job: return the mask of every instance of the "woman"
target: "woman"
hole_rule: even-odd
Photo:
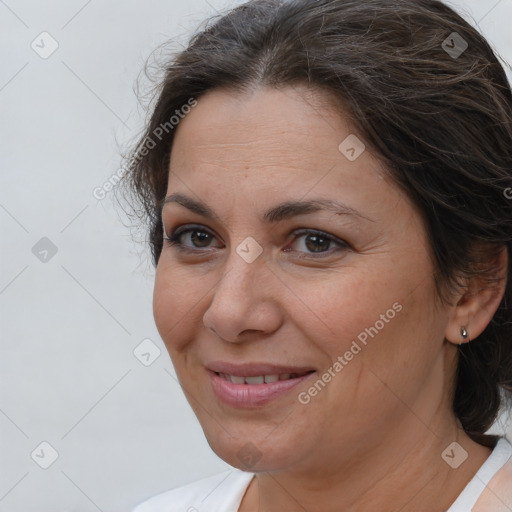
[[[155,264],[154,317],[183,389],[213,451],[235,469],[150,498],[135,511],[267,512],[412,511],[512,511],[512,447],[506,439],[485,434],[512,393],[512,297],[510,248],[512,241],[512,95],[505,73],[484,38],[447,6],[435,0],[253,0],[233,10],[202,32],[166,68],[165,78],[145,133],[134,150],[125,183],[149,220],[149,239]]]

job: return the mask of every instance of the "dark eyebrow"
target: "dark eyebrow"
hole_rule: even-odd
[[[308,214],[323,210],[331,211],[339,215],[349,215],[357,217],[373,222],[373,220],[365,216],[356,210],[335,200],[325,199],[314,199],[305,201],[289,201],[276,205],[263,213],[262,220],[268,223],[274,223],[299,215]],[[217,214],[207,205],[180,193],[172,193],[163,200],[162,207],[166,204],[173,203],[177,203],[193,212],[206,218],[221,222]]]

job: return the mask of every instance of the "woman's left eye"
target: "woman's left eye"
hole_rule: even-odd
[[[316,230],[301,230],[295,233],[295,239],[293,243],[299,245],[299,251],[285,249],[285,252],[292,252],[307,253],[307,256],[298,256],[301,257],[320,257],[331,254],[340,250],[346,250],[350,248],[348,243],[324,232]],[[330,249],[333,245],[338,246],[334,250]]]
[[[282,252],[289,252],[298,253],[298,258],[324,257],[338,251],[350,249],[350,245],[346,242],[322,231],[307,229],[303,229],[294,232],[294,239],[291,245],[299,246],[298,249],[285,248]],[[210,231],[200,226],[190,226],[187,228],[178,228],[168,237],[163,237],[170,246],[175,246],[177,250],[193,253],[200,253],[210,249],[220,248],[212,245],[212,241],[218,238]],[[183,241],[189,239],[189,245]],[[333,244],[336,248],[332,249]]]

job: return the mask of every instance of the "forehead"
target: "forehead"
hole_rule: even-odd
[[[288,139],[293,146],[293,137],[302,134],[314,134],[320,129],[324,137],[329,130],[334,137],[339,129],[348,128],[346,117],[339,114],[332,98],[324,91],[307,89],[303,87],[291,87],[280,89],[263,87],[248,91],[241,92],[230,89],[216,89],[206,93],[198,99],[198,104],[179,124],[176,135],[176,141],[193,136],[197,145],[218,143],[220,148],[228,139],[242,144],[255,142],[259,138],[268,138],[267,142],[274,140],[276,135],[281,139]]]
[[[258,170],[260,175],[266,170],[276,174],[294,172],[304,174],[312,173],[316,179],[330,168],[346,164],[348,160],[338,147],[348,137],[355,137],[355,129],[339,103],[326,91],[301,87],[289,87],[283,89],[261,88],[241,93],[237,91],[222,89],[213,90],[200,97],[198,104],[180,123],[176,132],[172,150],[170,166],[172,171],[179,169],[195,170],[200,166],[205,173],[207,167],[216,165],[230,171]],[[380,166],[380,162],[367,153],[364,157],[364,165],[372,169]],[[361,165],[352,161],[350,166],[356,171]]]
[[[396,205],[405,201],[405,207],[414,207],[402,191],[387,174],[383,163],[367,148],[355,147],[360,152],[354,160],[340,149],[346,149],[345,141],[365,143],[357,135],[350,119],[326,92],[299,88],[274,89],[261,88],[253,91],[241,93],[228,90],[213,90],[200,97],[197,105],[181,120],[176,132],[171,154],[167,195],[178,192],[196,198],[229,216],[234,209],[242,215],[251,208],[260,214],[280,202],[312,198],[335,199],[374,219],[404,214]]]
[[[356,215],[343,215],[344,221],[356,220],[358,216],[372,221],[360,221],[374,230],[385,230],[390,237],[401,238],[412,229],[423,233],[421,212],[388,174],[382,161],[367,147],[355,158],[348,158],[340,149],[349,137],[358,137],[349,120],[325,95],[317,98],[292,88],[285,90],[262,89],[246,94],[233,94],[228,91],[213,91],[198,100],[198,104],[180,123],[176,133],[170,161],[167,197],[179,194],[199,202],[214,214],[209,216],[233,230],[238,223],[246,229],[249,223],[258,223],[266,217],[291,218],[281,210],[291,208],[288,204],[313,200],[336,202],[348,210],[357,211]],[[165,205],[165,211],[178,212],[175,200]],[[331,209],[323,219],[330,221],[339,218]]]

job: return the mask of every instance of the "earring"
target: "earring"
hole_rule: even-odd
[[[463,325],[460,330],[460,333],[463,339],[463,340],[467,340],[468,336],[468,333],[465,327]]]

